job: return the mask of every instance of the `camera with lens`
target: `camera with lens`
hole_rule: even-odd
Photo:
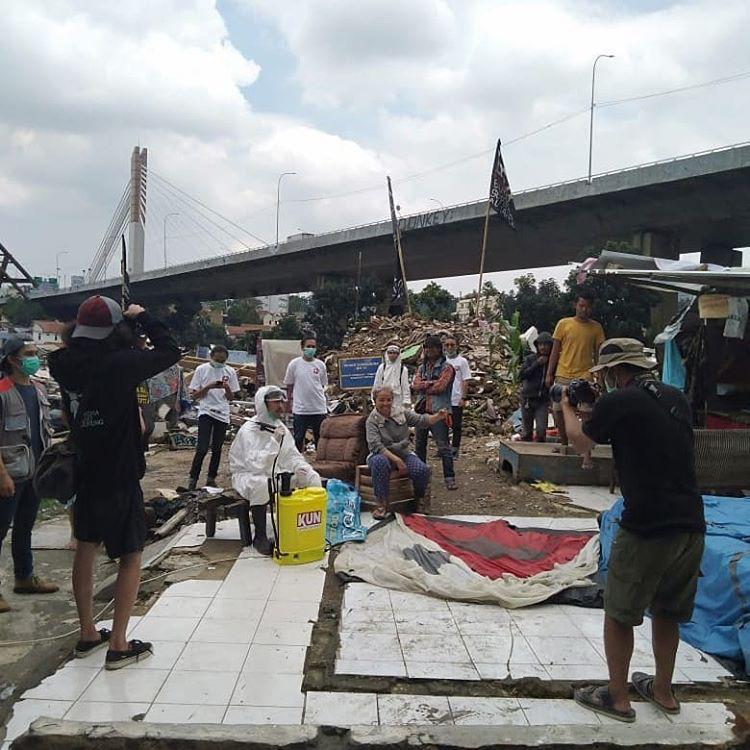
[[[552,401],[557,403],[561,402],[566,388],[571,406],[576,407],[582,403],[591,404],[596,400],[596,392],[589,381],[581,379],[574,379],[566,386],[555,384],[550,388],[550,397]]]

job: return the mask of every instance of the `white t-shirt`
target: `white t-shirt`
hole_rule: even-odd
[[[452,406],[459,406],[462,396],[462,383],[471,378],[471,373],[468,361],[462,356],[458,355],[455,357],[446,361],[455,369],[455,375],[452,388],[452,395],[451,402]]]
[[[319,358],[308,361],[301,356],[294,359],[289,363],[284,380],[284,386],[293,386],[293,414],[304,415],[312,415],[327,414],[327,404],[324,390],[328,383],[325,364]]]
[[[209,384],[221,381],[228,383],[230,390],[234,393],[238,392],[240,388],[236,371],[231,366],[225,365],[221,368],[215,368],[209,363],[204,363],[197,368],[190,383],[190,390],[197,391]],[[225,423],[230,423],[230,406],[224,390],[218,388],[209,390],[203,398],[198,401],[198,416],[207,415]]]

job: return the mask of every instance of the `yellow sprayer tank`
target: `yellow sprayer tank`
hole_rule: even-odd
[[[325,541],[327,494],[325,488],[306,488],[294,490],[289,496],[277,495],[277,507],[278,549],[274,551],[274,561],[280,565],[293,565],[309,563],[322,559],[325,553]]]

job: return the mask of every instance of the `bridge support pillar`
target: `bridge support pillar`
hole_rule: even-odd
[[[700,263],[711,263],[724,266],[733,267],[741,266],[742,262],[742,255],[741,251],[737,250],[726,244],[712,243],[701,249],[700,258]]]
[[[676,260],[679,259],[679,246],[674,237],[668,233],[652,231],[642,231],[634,234],[632,243],[635,250],[643,256]],[[678,312],[678,298],[676,293],[666,292],[659,292],[660,301],[651,308],[651,327],[654,334],[660,332]]]
[[[129,256],[128,261],[128,273],[139,274],[144,273],[145,243],[146,180],[147,170],[147,148],[134,147],[131,159],[130,208],[130,219],[128,233],[129,242],[128,247]]]
[[[632,243],[633,248],[638,254],[649,257],[657,257],[669,259],[679,259],[679,247],[673,235],[668,233],[652,231],[640,231],[633,235]]]

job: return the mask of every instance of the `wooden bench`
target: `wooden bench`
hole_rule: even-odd
[[[399,476],[395,470],[390,473],[389,488],[389,498],[388,503],[390,511],[403,513],[420,512],[428,512],[430,501],[430,487],[429,484],[424,497],[419,503],[415,502],[413,486],[410,478]],[[377,508],[377,500],[374,494],[371,471],[368,465],[363,464],[356,467],[355,476],[355,487],[361,499],[363,508],[369,510]]]
[[[237,518],[241,539],[244,546],[249,546],[252,542],[252,534],[250,520],[250,503],[233,490],[229,490],[218,494],[208,496],[199,500],[199,509],[204,511],[206,518],[205,534],[208,539],[215,536],[218,511],[221,507],[228,518]]]

